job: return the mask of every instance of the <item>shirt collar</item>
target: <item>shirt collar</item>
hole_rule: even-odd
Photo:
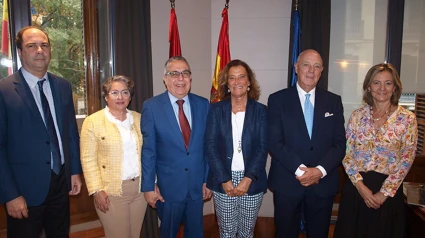
[[[37,77],[33,75],[27,71],[22,67],[21,68],[22,75],[23,75],[25,80],[28,84],[30,88],[35,88],[37,85],[37,83],[40,79]],[[47,71],[43,77],[47,82],[48,80],[48,78]]]
[[[168,91],[168,95],[171,103],[173,104],[174,103],[178,100],[179,100],[178,98],[173,95]],[[189,98],[187,94],[186,96],[181,99],[185,101],[185,103],[189,102]]]
[[[306,92],[300,87],[298,83],[296,85],[298,93],[300,97],[301,98],[305,98],[305,96],[307,93],[307,92]],[[314,97],[315,96],[315,92],[316,88],[315,86],[309,93],[308,91],[308,94],[310,94],[310,98]]]
[[[132,115],[128,109],[126,109],[126,119],[123,121],[121,121],[115,118],[110,112],[108,106],[106,106],[105,109],[105,114],[109,121],[110,121],[115,124],[124,126],[125,127],[133,124],[133,119]]]

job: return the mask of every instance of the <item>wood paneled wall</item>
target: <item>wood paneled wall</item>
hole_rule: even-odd
[[[83,186],[80,194],[76,196],[70,196],[70,205],[71,225],[78,224],[90,221],[96,220],[98,219],[93,202],[92,196],[88,197],[88,192],[85,186],[85,182],[83,178]],[[0,231],[5,230],[7,225],[5,209],[2,204],[0,207]]]

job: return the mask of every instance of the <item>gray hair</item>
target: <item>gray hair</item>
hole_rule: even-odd
[[[190,72],[190,66],[187,60],[182,56],[174,56],[170,58],[166,61],[166,62],[164,66],[164,74],[165,76],[168,71],[169,66],[172,62],[177,61],[183,61],[187,64],[189,69],[188,69]]]

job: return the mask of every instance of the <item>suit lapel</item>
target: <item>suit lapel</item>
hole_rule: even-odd
[[[61,108],[62,102],[60,94],[61,90],[60,90],[58,82],[52,74],[48,73],[49,82],[52,94],[54,105],[56,117],[56,121],[59,129],[60,134],[62,134],[63,126],[63,122],[66,120],[63,120],[62,115],[62,106]]]
[[[324,116],[323,112],[326,110],[325,107],[325,99],[324,99],[322,91],[318,88],[316,87],[315,103],[314,108],[314,116],[312,134],[312,138],[313,140],[314,136],[318,131],[320,129],[315,126],[315,125],[319,125],[323,124],[320,121]]]
[[[42,117],[36,103],[33,95],[30,89],[28,84],[25,80],[21,70],[18,70],[19,74],[17,76],[16,74],[14,85],[15,83],[15,88],[16,92],[17,92],[28,107],[31,112],[37,117],[35,118],[39,118],[44,125],[42,118]]]
[[[184,143],[183,136],[182,134],[174,112],[173,107],[170,102],[169,96],[168,95],[168,91],[165,91],[162,95],[162,102],[164,106],[164,111],[171,126],[172,130],[172,134],[174,134],[177,139],[184,149]],[[191,110],[192,108],[192,100],[191,103]],[[192,121],[192,128],[193,126],[193,119]],[[192,129],[192,133],[193,135],[193,131]]]
[[[198,118],[199,114],[197,113],[195,113],[199,111],[199,106],[198,102],[195,97],[193,97],[189,92],[188,97],[190,102],[191,116],[192,120],[191,131],[191,135],[188,148],[190,148],[190,147],[192,143],[192,138],[195,138],[196,133],[198,133],[198,128],[203,128],[199,126],[198,123],[201,122],[200,118]],[[181,138],[183,142],[183,137],[181,137]]]
[[[292,87],[290,90],[291,93],[290,98],[293,102],[294,103],[290,103],[291,107],[291,110],[288,110],[293,113],[294,113],[294,118],[296,118],[297,127],[300,128],[300,131],[303,131],[304,136],[305,136],[310,139],[308,133],[307,127],[305,122],[304,115],[302,108],[300,99],[298,93],[297,89],[296,87]],[[314,129],[314,124],[313,127]]]
[[[242,134],[242,146],[246,144],[246,140],[248,137],[246,133],[248,133],[248,128],[247,130],[248,125],[253,125],[254,111],[254,101],[253,101],[249,99],[248,100],[245,113],[243,129]]]
[[[231,103],[230,99],[227,99],[224,104],[222,113],[223,113],[224,122],[224,126],[226,126],[225,131],[226,145],[228,145],[228,148],[231,153],[228,154],[234,155],[233,154],[233,139],[232,120],[232,113],[233,115]]]

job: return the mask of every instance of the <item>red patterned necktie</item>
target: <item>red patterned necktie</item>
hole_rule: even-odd
[[[189,123],[184,113],[183,107],[183,103],[186,101],[180,99],[175,102],[178,104],[179,108],[178,114],[179,122],[183,137],[186,150],[188,147],[190,139],[191,131]]]

